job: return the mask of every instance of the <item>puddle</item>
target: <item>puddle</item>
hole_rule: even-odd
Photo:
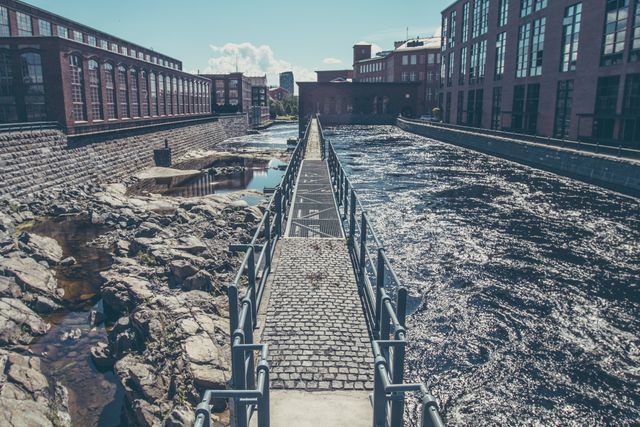
[[[37,339],[30,347],[33,352],[42,356],[43,367],[49,376],[56,379],[66,386],[69,392],[69,405],[73,426],[126,426],[120,420],[122,416],[124,401],[124,394],[114,374],[110,372],[101,373],[96,368],[89,355],[90,347],[100,341],[107,342],[107,332],[104,325],[92,328],[89,321],[89,313],[93,305],[99,304],[100,272],[109,268],[113,261],[108,250],[88,246],[87,242],[91,241],[107,230],[104,226],[93,225],[85,219],[74,217],[70,217],[59,220],[48,219],[36,225],[28,231],[38,234],[55,238],[62,247],[66,256],[72,256],[78,261],[75,265],[56,269],[56,277],[60,287],[65,288],[65,298],[68,302],[70,308],[43,318],[51,324],[51,330],[45,335]],[[79,337],[69,338],[73,334],[79,332]]]
[[[199,197],[214,194],[219,194],[245,190],[253,190],[263,194],[266,188],[274,188],[279,184],[285,172],[286,163],[277,159],[265,160],[238,157],[234,157],[225,161],[223,165],[217,164],[211,164],[212,171],[223,171],[216,174],[206,171],[198,175],[177,180],[153,179],[141,181],[129,189],[129,193],[157,193],[174,197]],[[245,197],[250,204],[258,204],[262,199],[257,196]]]

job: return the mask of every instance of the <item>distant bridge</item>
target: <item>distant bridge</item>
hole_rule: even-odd
[[[270,201],[260,225],[250,244],[235,247],[246,252],[242,264],[229,291],[232,375],[229,390],[206,390],[197,409],[196,426],[210,426],[212,402],[216,399],[228,399],[233,426],[350,426],[398,427],[404,425],[405,397],[414,392],[421,407],[420,424],[424,426],[443,426],[436,402],[422,383],[404,383],[404,367],[406,336],[405,322],[407,292],[397,277],[357,195],[342,166],[331,143],[325,139],[320,122],[314,118],[308,123],[304,136],[297,145],[283,179]],[[392,299],[387,289],[392,290],[396,297]]]

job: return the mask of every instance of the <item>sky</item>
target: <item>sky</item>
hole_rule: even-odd
[[[410,37],[434,35],[439,32],[441,11],[454,0],[395,0],[391,1],[335,0],[308,1],[258,0],[231,1],[209,0],[183,0],[178,2],[166,0],[25,0],[30,4],[181,60],[185,71],[196,73],[223,73],[235,71],[237,60],[238,69],[249,75],[267,75],[269,85],[278,85],[278,72],[292,70],[297,81],[315,81],[315,70],[347,69],[352,67],[352,45],[361,41],[372,43],[375,51],[391,49],[394,41],[406,39],[407,29]]]

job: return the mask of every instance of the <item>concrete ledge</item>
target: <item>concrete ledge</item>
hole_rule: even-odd
[[[569,177],[636,197],[640,197],[640,161],[632,159],[620,158],[614,156],[581,151],[568,148],[547,146],[530,142],[496,137],[492,135],[485,135],[479,132],[471,132],[429,125],[399,118],[396,123],[403,130],[427,137],[514,161],[523,164]]]

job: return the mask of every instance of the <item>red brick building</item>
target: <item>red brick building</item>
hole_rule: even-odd
[[[214,113],[224,114],[233,113],[245,113],[249,114],[250,125],[258,125],[269,119],[269,105],[267,95],[267,81],[266,76],[252,77],[246,76],[241,72],[235,72],[226,74],[202,74],[201,76],[209,78],[212,82],[211,104],[211,108]]]
[[[640,146],[640,0],[522,0],[518,1],[496,0],[458,0],[442,12],[442,57],[440,101],[445,122],[495,129],[501,129],[558,138],[590,140],[617,145]]]
[[[182,72],[182,63],[178,60],[15,0],[1,0],[0,5],[0,123],[50,121],[56,121],[71,134],[91,132],[173,121],[211,114],[209,97],[211,80]]]
[[[270,98],[276,100],[280,101],[290,96],[289,92],[286,89],[279,87],[268,90]]]
[[[416,115],[429,114],[434,107],[438,106],[437,93],[439,89],[440,37],[432,37],[396,42],[393,50],[381,52],[372,57],[371,44],[363,42],[353,45],[353,81],[368,83],[395,82],[419,82],[418,101]]]

